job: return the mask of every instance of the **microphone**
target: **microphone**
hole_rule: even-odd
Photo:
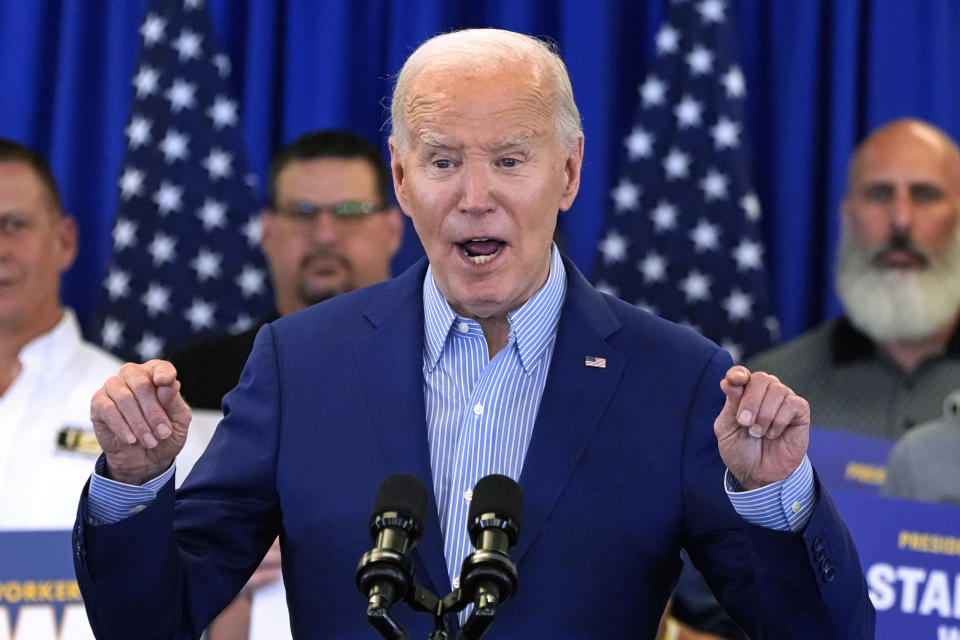
[[[368,603],[367,617],[375,627],[386,623],[392,627],[392,620],[387,611],[393,604],[406,598],[413,590],[413,575],[412,564],[406,553],[413,548],[422,534],[429,501],[429,490],[419,478],[411,474],[397,473],[389,476],[382,482],[377,492],[369,523],[370,536],[375,545],[373,549],[363,554],[357,567],[356,584],[361,593],[367,597]],[[371,618],[380,618],[379,624]]]
[[[476,550],[465,559],[461,568],[460,587],[464,603],[473,603],[474,609],[462,629],[463,638],[480,638],[495,616],[499,605],[510,599],[517,586],[517,568],[507,552],[515,545],[520,532],[523,514],[522,492],[520,486],[509,477],[501,475],[488,475],[478,481],[473,492],[468,521],[468,529],[472,543]]]

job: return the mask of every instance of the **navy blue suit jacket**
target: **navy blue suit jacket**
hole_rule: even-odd
[[[854,545],[822,486],[813,516],[802,535],[770,531],[747,524],[734,512],[723,490],[723,468],[711,426],[724,401],[718,384],[731,362],[729,356],[707,340],[594,290],[568,261],[569,282],[550,371],[520,480],[526,511],[522,533],[512,555],[518,564],[519,586],[485,638],[652,638],[680,568],[679,549],[685,546],[725,606],[753,638],[873,638],[873,615]],[[373,497],[381,480],[392,472],[413,472],[432,487],[424,409],[422,283],[426,264],[421,262],[394,280],[348,294],[271,323],[261,330],[239,384],[225,399],[227,413],[209,447],[176,497],[168,486],[152,506],[119,524],[87,526],[83,498],[74,541],[77,572],[91,622],[100,639],[194,638],[243,585],[276,535],[281,536],[284,570],[294,634],[298,638],[376,638],[364,618],[365,600],[353,585],[358,558],[371,547],[366,528]],[[412,554],[418,581],[442,597],[449,589],[436,506],[432,503],[423,538]],[[426,638],[433,625],[429,615],[394,607],[413,638]],[[606,358],[606,368],[585,367],[586,355]]]

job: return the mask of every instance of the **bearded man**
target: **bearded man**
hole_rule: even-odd
[[[856,149],[849,163],[846,195],[842,203],[842,234],[835,279],[846,315],[815,328],[788,343],[754,357],[747,366],[772,373],[815,406],[814,426],[896,439],[917,424],[937,418],[944,398],[957,387],[960,369],[960,155],[957,144],[939,128],[915,119],[900,119],[887,124],[872,132]]]

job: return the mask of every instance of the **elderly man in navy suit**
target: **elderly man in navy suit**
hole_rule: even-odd
[[[753,638],[872,638],[874,616],[853,543],[806,458],[810,416],[808,404],[772,376],[733,366],[729,355],[703,338],[594,290],[552,243],[558,212],[569,209],[578,190],[585,141],[564,64],[547,45],[531,37],[499,30],[467,30],[433,37],[411,55],[398,76],[392,104],[391,166],[398,202],[412,220],[428,257],[391,281],[335,298],[264,326],[210,446],[175,497],[168,477],[191,421],[171,365],[158,361],[126,366],[93,397],[92,412],[104,454],[82,498],[75,537],[76,568],[92,623],[100,638],[196,638],[210,619],[235,595],[278,533],[295,638],[370,638],[363,601],[353,584],[358,559],[367,548],[368,505],[381,479],[400,470],[419,476],[433,489],[421,543],[411,552],[416,577],[425,587],[440,595],[458,586],[461,561],[471,548],[465,531],[472,486],[494,472],[518,479],[524,495],[526,521],[514,550],[521,583],[486,638],[652,638],[680,568],[679,550],[685,547],[724,605]],[[414,637],[427,637],[431,618],[397,606],[396,615]]]

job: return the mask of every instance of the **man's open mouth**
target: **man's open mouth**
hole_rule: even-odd
[[[474,238],[466,241],[457,243],[457,245],[465,256],[478,266],[487,263],[495,257],[506,243],[500,240],[492,238]]]

